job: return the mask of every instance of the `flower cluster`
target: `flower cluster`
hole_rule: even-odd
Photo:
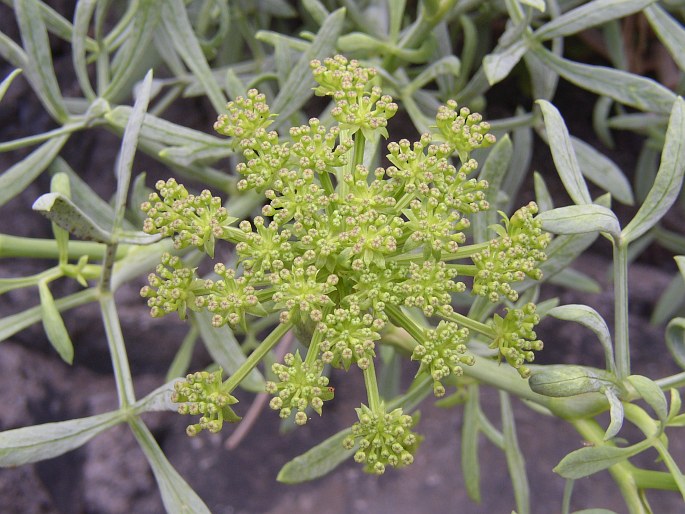
[[[293,354],[287,354],[284,359],[284,364],[274,363],[271,370],[278,377],[279,382],[268,381],[266,385],[266,392],[275,395],[270,402],[270,407],[274,410],[279,410],[281,418],[288,418],[296,410],[295,423],[299,425],[306,424],[308,417],[305,411],[309,406],[321,416],[323,402],[333,398],[333,388],[328,387],[329,380],[322,373],[324,365],[320,359],[309,365],[301,360],[301,355],[297,352]]]
[[[354,133],[360,130],[366,138],[372,138],[375,133],[387,138],[387,120],[394,116],[398,109],[391,96],[383,94],[380,86],[372,86],[369,91],[367,86],[377,73],[374,68],[362,68],[357,60],[348,61],[345,57],[339,55],[334,58],[328,58],[323,61],[313,60],[310,65],[315,79],[320,85],[313,91],[320,96],[333,96],[336,106],[330,111],[334,119],[340,123],[341,129],[349,130]]]
[[[472,258],[479,271],[474,278],[473,292],[481,296],[486,296],[493,302],[499,302],[501,295],[514,302],[518,299],[518,293],[511,287],[511,283],[523,281],[527,277],[537,280],[542,279],[542,273],[539,268],[539,264],[547,259],[544,251],[550,242],[550,235],[542,231],[541,222],[533,217],[538,211],[538,207],[533,201],[521,208],[509,219],[502,213],[503,224],[494,227],[499,237],[490,241],[487,248]]]
[[[201,248],[209,255],[213,257],[215,241],[224,237],[228,226],[235,222],[237,218],[230,217],[227,211],[222,205],[220,197],[213,197],[208,190],[203,190],[200,195],[190,195],[184,186],[179,184],[172,178],[165,182],[160,180],[156,184],[156,188],[160,193],[151,193],[148,200],[141,205],[141,210],[146,213],[147,217],[144,224],[144,231],[149,234],[160,234],[164,237],[172,237],[176,248],[181,249],[190,246],[195,246]]]
[[[354,460],[359,463],[365,463],[365,471],[376,474],[383,474],[387,466],[400,467],[411,464],[414,459],[414,454],[420,442],[420,437],[411,430],[414,422],[411,416],[404,414],[400,407],[388,413],[382,405],[379,412],[375,412],[366,405],[356,409],[359,421],[352,426],[352,434],[343,441],[344,448],[351,449],[357,445],[358,449],[354,455]]]
[[[196,310],[202,307],[202,296],[208,292],[212,286],[212,282],[198,279],[195,274],[195,270],[185,267],[179,257],[164,253],[155,273],[151,273],[148,277],[149,286],[144,286],[140,292],[141,296],[147,298],[147,303],[150,308],[152,317],[162,317],[173,312],[178,312],[181,319],[185,319],[187,309]]]
[[[280,323],[246,362],[254,367],[280,338],[291,327],[308,350],[306,355],[288,354],[284,364],[274,364],[273,371],[278,380],[269,382],[266,389],[274,395],[270,405],[284,417],[294,414],[296,423],[305,424],[309,407],[320,414],[324,402],[333,396],[323,372],[324,365],[363,372],[369,395],[368,407],[362,407],[347,446],[360,445],[355,457],[371,472],[382,473],[386,467],[409,464],[419,439],[411,432],[412,418],[398,409],[386,413],[377,389],[374,362],[386,332],[402,327],[417,340],[411,359],[420,362],[418,372],[432,377],[435,395],[444,396],[448,378],[460,375],[474,361],[466,346],[473,330],[487,337],[505,360],[526,376],[525,362],[532,360],[532,351],[542,347],[531,328],[538,320],[529,307],[511,309],[504,319],[496,316],[487,324],[468,319],[453,310],[455,296],[465,298],[469,291],[497,302],[519,296],[511,285],[528,277],[539,280],[549,238],[535,218],[538,209],[532,202],[496,227],[497,237],[485,245],[468,246],[469,216],[490,208],[486,198],[488,183],[474,176],[479,166],[470,153],[495,141],[482,117],[451,101],[439,109],[434,132],[421,135],[418,141],[403,140],[386,144],[388,165],[369,170],[364,154],[368,142],[387,135],[387,123],[398,108],[381,90],[377,71],[340,56],[311,63],[318,95],[332,98],[333,127],[315,118],[282,134],[269,129],[273,118],[264,95],[254,90],[230,103],[214,127],[244,156],[237,168],[239,190],[253,189],[263,194],[262,214],[235,226],[218,199],[206,192],[194,197],[172,179],[158,184],[158,190],[143,207],[148,216],[146,231],[174,238],[178,250],[193,245],[212,254],[216,240],[224,240],[235,246],[235,266],[215,265],[216,278],[201,280],[176,257],[167,256],[142,292],[156,317],[175,311],[183,317],[187,309],[204,309],[212,314],[212,325],[251,330],[246,316],[278,316]],[[227,381],[233,389],[249,371],[240,369]]]
[[[439,397],[444,396],[445,389],[441,381],[451,375],[460,376],[463,372],[462,365],[472,365],[474,361],[473,356],[467,353],[466,342],[469,334],[468,329],[458,327],[456,323],[441,321],[437,328],[427,332],[425,341],[415,347],[410,359],[420,361],[419,373],[423,371],[428,371],[434,381],[434,394]]]
[[[180,414],[201,415],[199,423],[189,425],[186,430],[188,435],[194,436],[205,430],[215,433],[220,431],[225,421],[233,423],[242,419],[229,407],[239,401],[231,395],[222,381],[222,369],[211,373],[204,371],[187,375],[186,380],[175,382],[171,400],[175,403],[179,403],[178,411]]]
[[[520,309],[507,309],[507,315],[503,318],[495,314],[490,323],[496,335],[489,347],[498,350],[500,356],[506,359],[509,364],[516,369],[523,378],[530,376],[530,370],[524,363],[534,361],[534,351],[540,351],[543,347],[543,342],[538,340],[534,328],[540,322],[540,317],[536,313],[536,306],[532,303],[528,303]]]

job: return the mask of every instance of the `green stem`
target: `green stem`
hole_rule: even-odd
[[[381,402],[373,360],[363,372],[369,407],[374,413],[381,413]]]
[[[643,505],[635,478],[633,474],[634,470],[633,466],[626,460],[610,467],[608,470],[619,487],[629,510],[630,514],[648,514]],[[573,422],[573,426],[581,435],[585,440],[599,446],[604,445],[604,431],[600,425],[595,421],[590,419],[578,419]]]
[[[225,381],[228,393],[233,391],[247,376],[266,355],[292,327],[292,322],[277,325],[277,326],[248,357],[235,373]]]
[[[362,164],[363,161],[366,139],[362,131],[358,130],[355,134],[354,139],[353,158],[350,162],[350,172],[353,173],[356,166]]]
[[[636,485],[639,489],[657,489],[662,490],[677,491],[678,489],[677,485],[673,477],[670,473],[651,470],[646,470],[639,468],[634,468],[631,472]]]
[[[469,330],[477,332],[493,339],[497,336],[493,328],[486,324],[472,319],[467,316],[456,312],[453,312],[449,314],[441,314],[442,317],[448,320],[453,321],[469,329]]]
[[[619,240],[613,244],[613,270],[614,290],[615,324],[614,330],[616,366],[616,372],[618,380],[622,380],[630,375],[630,354],[628,304],[628,261],[627,256],[628,245]]]
[[[335,188],[332,181],[330,174],[326,171],[319,174],[320,182],[325,192],[329,195],[335,193]]]
[[[681,373],[660,379],[656,380],[655,382],[661,389],[666,390],[673,388],[679,388],[685,386],[685,372],[681,372]]]
[[[425,335],[423,329],[403,312],[400,307],[393,305],[386,305],[385,312],[393,323],[407,331],[416,343],[422,343],[425,339]]]
[[[15,236],[4,234],[0,234],[0,258],[19,257],[27,257],[43,259],[59,259],[59,251],[57,243],[54,239],[43,239]],[[88,256],[90,260],[101,260],[105,254],[106,250],[106,246],[100,243],[80,241],[70,241],[68,247],[68,258],[75,260],[84,255]],[[129,250],[129,245],[122,245],[117,249],[116,258],[118,259],[124,256]]]
[[[478,273],[479,269],[475,265],[455,264],[450,264],[446,267],[453,270],[456,270],[460,276],[469,276],[473,277]]]
[[[488,248],[490,241],[484,241],[486,242],[476,243],[469,245],[460,247],[457,251],[449,253],[446,252],[442,253],[441,258],[443,261],[447,261],[461,259],[465,258],[470,257]]]

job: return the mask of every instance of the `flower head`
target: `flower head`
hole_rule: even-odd
[[[404,414],[401,408],[396,409],[388,413],[382,405],[378,413],[373,411],[368,407],[364,405],[356,409],[359,421],[352,426],[352,434],[343,441],[344,447],[351,449],[358,444],[358,449],[354,455],[355,462],[365,464],[365,471],[376,474],[383,474],[387,466],[400,467],[411,464],[414,459],[413,455],[418,447],[421,438],[411,430],[414,422],[411,416]]]
[[[239,401],[231,395],[222,381],[222,369],[212,373],[204,371],[187,375],[186,380],[175,382],[171,400],[175,403],[179,403],[178,411],[180,414],[201,415],[199,423],[189,425],[186,430],[188,435],[195,436],[205,429],[215,433],[220,431],[224,421],[233,423],[242,419],[229,407]]]
[[[536,308],[533,303],[528,303],[520,309],[507,309],[507,315],[503,318],[495,314],[490,323],[496,334],[492,342],[489,346],[498,350],[500,356],[504,358],[511,366],[515,368],[524,379],[530,375],[530,370],[524,363],[534,361],[534,351],[541,351],[544,345],[538,338],[533,328],[539,323],[540,318],[535,312]]]
[[[276,363],[272,365],[272,372],[279,378],[278,382],[269,381],[266,385],[266,391],[274,396],[269,404],[272,409],[280,411],[281,418],[287,418],[295,411],[295,424],[304,425],[307,421],[306,409],[310,407],[321,416],[323,402],[333,398],[333,387],[328,387],[329,379],[322,375],[324,365],[320,360],[316,360],[311,366],[302,361],[299,352],[293,354],[287,354],[284,359],[284,364]]]
[[[141,209],[148,216],[144,223],[144,231],[149,234],[159,233],[164,237],[171,237],[176,248],[180,249],[190,246],[195,246],[201,248],[209,255],[213,257],[215,240],[223,236],[226,228],[238,219],[230,217],[218,197],[212,197],[208,190],[203,190],[200,195],[190,195],[184,186],[179,184],[172,178],[165,182],[160,180],[155,186],[159,193],[151,193],[148,201],[142,204]]]

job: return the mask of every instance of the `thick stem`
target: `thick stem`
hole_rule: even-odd
[[[467,316],[456,312],[453,312],[449,314],[441,314],[442,317],[448,320],[453,321],[471,330],[493,339],[497,336],[493,328],[486,324],[472,319]]]
[[[15,236],[4,234],[0,234],[0,258],[19,257],[27,257],[45,259],[58,259],[59,255],[59,251],[57,243],[54,239],[43,239]],[[88,256],[90,260],[102,260],[106,250],[106,245],[99,243],[80,241],[69,241],[68,250],[68,257],[73,260],[77,259],[84,255]],[[129,245],[121,245],[115,254],[117,259],[122,258],[128,251]]]
[[[380,395],[378,387],[374,364],[371,360],[369,366],[363,370],[363,374],[366,388],[369,408],[375,413],[380,413],[381,404]]]
[[[628,306],[628,257],[627,252],[628,246],[620,240],[613,245],[613,269],[614,291],[615,321],[614,333],[615,345],[616,369],[617,379],[622,380],[630,375],[630,352]]]
[[[266,355],[292,327],[292,323],[287,323],[279,324],[248,357],[246,360],[232,376],[227,379],[225,383],[229,392],[233,391],[247,376]]]

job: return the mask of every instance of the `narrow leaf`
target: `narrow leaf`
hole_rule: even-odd
[[[36,0],[14,0],[14,10],[28,58],[26,74],[41,101],[52,117],[59,121],[65,121],[69,116],[55,75],[51,49],[49,43],[47,30],[40,9],[40,3]]]
[[[645,401],[654,411],[661,422],[665,424],[668,414],[668,410],[666,397],[660,387],[653,381],[645,376],[637,375],[632,375],[627,378],[630,383],[638,392]]]
[[[75,236],[80,239],[105,243],[110,243],[113,241],[111,233],[101,227],[70,200],[70,199],[59,193],[48,193],[39,197],[34,203],[32,208],[46,217]]]
[[[74,350],[73,345],[50,290],[46,281],[42,281],[38,283],[40,298],[43,327],[50,342],[63,360],[69,364],[73,363]]]
[[[673,19],[662,7],[657,4],[652,4],[644,10],[644,14],[659,39],[669,51],[671,56],[681,70],[685,72],[685,54],[682,49],[685,48],[685,29],[680,22]]]
[[[582,176],[575,152],[572,145],[568,130],[558,110],[550,103],[544,100],[537,101],[542,111],[546,130],[546,134],[556,168],[568,194],[576,204],[588,204],[592,202],[587,186]]]
[[[603,290],[602,286],[595,280],[586,274],[571,268],[565,268],[549,279],[549,283],[561,286],[573,290],[581,292],[594,294],[601,293]]]
[[[552,210],[554,207],[552,197],[541,174],[539,172],[535,171],[533,175],[534,181],[534,186],[536,202],[538,205],[541,211],[545,211]]]
[[[617,240],[620,236],[620,226],[618,220],[613,212],[608,208],[598,205],[579,205],[557,208],[550,211],[546,211],[538,215],[538,219],[542,221],[544,230],[559,234],[577,234],[597,231],[610,233]]]
[[[601,445],[590,447],[585,447],[574,451],[564,457],[553,470],[564,478],[577,479],[591,475],[597,472],[608,468],[613,465],[618,464],[650,447],[650,441],[643,441],[629,447],[618,447],[607,445]]]
[[[202,84],[212,105],[217,112],[223,112],[227,101],[213,74],[195,34],[185,6],[183,0],[169,0],[164,2],[161,10],[164,26],[170,37],[176,50],[186,64]]]
[[[199,329],[203,341],[213,360],[222,367],[227,374],[232,374],[245,362],[246,358],[232,331],[226,326],[216,328],[212,326],[210,313],[204,312],[191,312],[191,317]],[[239,385],[244,389],[253,392],[263,392],[265,380],[260,372],[255,367]]]
[[[611,20],[618,19],[640,11],[656,0],[594,0],[569,11],[553,19],[535,31],[534,37],[541,41],[563,36],[573,35],[594,26],[601,25]]]
[[[665,336],[666,344],[674,360],[681,368],[685,369],[685,318],[679,318],[674,318],[667,326]]]
[[[506,78],[528,49],[527,40],[525,37],[517,40],[512,44],[488,55],[483,58],[483,69],[490,85],[492,86]]]
[[[0,100],[2,100],[8,89],[14,80],[22,71],[21,69],[14,69],[0,84]]]
[[[114,411],[89,417],[53,423],[49,423],[0,432],[0,467],[13,467],[56,457],[81,446],[99,433],[121,422],[126,415],[119,411]]]
[[[682,306],[685,301],[685,285],[681,277],[677,275],[671,281],[668,286],[664,289],[657,302],[650,318],[650,324],[655,325],[661,325],[671,319]]]
[[[674,104],[670,118],[665,141],[661,156],[661,163],[654,184],[636,215],[623,231],[622,238],[628,243],[635,240],[656,224],[672,205],[680,192],[685,171],[685,101],[679,97]]]
[[[115,216],[112,230],[115,234],[121,227],[125,211],[125,206],[129,188],[131,173],[139,136],[149,101],[153,74],[151,69],[146,75],[138,92],[137,98],[123,134],[120,152],[117,159],[116,170],[117,186],[114,204],[114,212]]]
[[[513,486],[517,509],[518,514],[525,514],[530,513],[530,488],[525,466],[525,460],[522,452],[519,446],[513,412],[508,394],[500,390],[501,411],[504,441],[504,450],[510,477]]]
[[[521,4],[527,5],[542,12],[545,12],[546,8],[545,0],[520,0]]]
[[[82,0],[76,4],[74,16],[74,21],[73,36],[71,41],[72,45],[72,60],[77,79],[82,91],[88,100],[92,100],[97,96],[92,87],[90,81],[87,68],[86,49],[87,35],[90,22],[95,8],[97,4],[97,0]]]
[[[162,385],[134,404],[135,413],[150,412],[177,411],[177,405],[171,402],[171,395],[174,390],[174,383],[175,379]]]
[[[624,410],[622,402],[617,396],[613,388],[607,386],[604,390],[604,394],[608,401],[610,406],[610,422],[604,436],[604,441],[608,441],[617,435],[622,426],[624,417]]]
[[[343,440],[351,433],[351,429],[347,428],[328,438],[304,453],[285,464],[276,478],[279,482],[291,484],[299,483],[315,479],[325,475],[331,471],[354,454],[355,448],[348,450],[343,447]]]
[[[62,148],[70,135],[66,134],[48,141],[36,149],[27,157],[12,166],[0,175],[0,207],[20,193],[40,175],[50,164],[55,158]]]
[[[161,10],[158,0],[139,0],[135,5],[136,12],[126,33],[126,37],[122,46],[117,52],[112,64],[112,77],[101,96],[108,100],[117,102],[130,94],[130,86],[139,78],[140,68],[144,58],[149,55],[149,52],[141,51],[149,46],[159,23]],[[170,2],[164,2],[165,6]]]
[[[277,127],[301,107],[313,94],[312,89],[315,84],[310,72],[309,63],[312,59],[321,59],[329,55],[334,51],[336,42],[342,30],[345,17],[345,9],[341,8],[333,12],[328,16],[314,39],[293,68],[285,83],[281,84],[281,88],[273,103],[272,111],[280,114],[273,125]]]
[[[139,418],[134,418],[129,424],[151,467],[161,493],[162,499],[166,512],[170,514],[211,514],[208,508],[201,499],[169,462],[149,430]]]
[[[607,96],[619,102],[640,110],[657,113],[666,113],[670,112],[676,97],[674,93],[656,81],[626,72],[606,67],[583,64],[564,59],[539,46],[535,48],[535,55],[545,63],[548,67],[570,82],[582,88],[593,92],[599,95]]]
[[[558,319],[576,322],[589,329],[597,336],[604,351],[607,369],[612,372],[615,371],[615,366],[613,352],[613,346],[609,329],[605,321],[599,313],[590,306],[578,304],[570,304],[552,308],[547,314]]]
[[[633,195],[630,183],[625,174],[614,162],[585,142],[572,136],[571,139],[574,151],[575,151],[580,169],[584,176],[592,182],[611,194],[613,198],[622,203],[628,205],[633,205],[634,201]]]
[[[575,511],[571,514],[617,514],[616,512],[608,509],[600,508],[591,508],[589,509],[585,509],[577,511]]]

